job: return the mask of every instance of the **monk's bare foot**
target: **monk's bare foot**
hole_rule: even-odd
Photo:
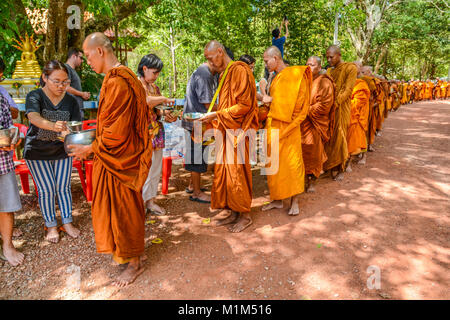
[[[361,159],[362,160],[360,160],[356,163],[359,165],[365,165],[366,163],[366,153],[364,153]]]
[[[272,201],[268,204],[262,207],[261,211],[267,211],[273,209],[282,209],[283,207],[283,201],[281,200],[275,200],[273,201]]]
[[[239,213],[234,211],[230,211],[230,214],[226,217],[225,218],[216,220],[215,225],[216,226],[223,226],[229,224],[235,223],[239,217]]]
[[[238,217],[239,217],[237,222],[231,226],[228,227],[228,230],[233,233],[238,233],[244,230],[249,226],[252,224],[252,220],[249,216],[248,214],[239,214]]]
[[[312,183],[310,183],[307,188],[306,192],[309,193],[315,193],[316,190],[314,184]]]
[[[346,172],[348,172],[348,173],[352,172],[352,170],[351,165],[349,160],[348,166],[346,168]]]
[[[73,238],[77,238],[80,234],[80,230],[76,228],[71,224],[73,223],[68,223],[63,225],[64,229],[64,230],[69,236]]]
[[[338,181],[342,181],[344,178],[344,173],[340,172],[333,178],[333,180]]]
[[[20,229],[16,228],[13,228],[13,231],[12,236],[15,237],[19,237],[23,235],[23,233]]]
[[[376,136],[382,136],[382,135],[381,131],[377,131],[376,134]],[[395,110],[396,112],[396,109]]]
[[[18,251],[12,246],[3,246],[2,250],[3,256],[13,267],[17,266],[23,263],[24,259],[24,254]]]
[[[375,150],[372,145],[369,145],[368,148],[369,153],[370,152],[374,152]]]
[[[134,282],[137,277],[141,274],[143,273],[144,269],[141,265],[140,259],[142,258],[138,257],[137,258],[133,258],[128,264],[126,268],[113,282],[114,285],[120,288],[122,288]]]
[[[59,241],[59,232],[57,227],[49,227],[46,234],[45,239],[46,240],[52,243],[58,243]]]

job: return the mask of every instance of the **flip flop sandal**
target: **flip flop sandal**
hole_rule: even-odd
[[[186,187],[185,191],[187,194],[191,194],[195,191],[188,189],[190,188]],[[200,190],[203,192],[209,191],[205,188],[201,188]]]
[[[146,208],[146,212],[147,214],[149,213],[153,215],[162,216],[166,215],[167,214],[159,211],[152,210],[148,208]]]
[[[211,203],[211,201],[202,200],[198,198],[193,198],[195,197],[191,196],[190,195],[189,200],[201,203]]]

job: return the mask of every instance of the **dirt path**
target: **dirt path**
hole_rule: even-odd
[[[147,225],[147,255],[146,270],[133,285],[120,290],[110,285],[110,278],[119,271],[108,256],[96,254],[88,204],[84,203],[79,183],[73,183],[75,224],[81,227],[82,238],[74,240],[64,236],[59,244],[51,245],[43,240],[43,224],[35,195],[22,195],[24,209],[17,216],[16,224],[25,234],[14,242],[26,256],[25,264],[15,269],[0,261],[0,298],[5,299],[365,299],[449,299],[450,233],[449,227],[450,157],[450,102],[439,101],[403,106],[395,113],[390,113],[381,136],[376,138],[375,153],[369,153],[366,167],[354,167],[342,182],[334,182],[329,179],[320,180],[315,194],[302,194],[300,216],[290,218],[284,210],[261,212],[261,205],[269,199],[265,180],[255,167],[254,180],[253,225],[240,234],[231,234],[224,228],[216,228],[202,220],[213,215],[206,205],[190,202],[184,192],[188,174],[182,169],[178,169],[171,182],[172,188],[168,197],[161,196],[159,202],[169,209],[166,217],[150,217],[155,222]],[[367,288],[367,280],[373,274],[366,271],[370,267],[380,270],[380,290]],[[161,244],[151,243],[155,236],[163,240]],[[206,186],[210,186],[210,179],[205,179]]]

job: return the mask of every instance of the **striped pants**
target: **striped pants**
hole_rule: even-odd
[[[59,160],[26,160],[27,165],[37,186],[39,203],[46,227],[56,227],[57,225],[55,203],[55,197],[57,194],[58,198],[59,208],[61,212],[62,224],[72,223],[72,203],[71,184],[72,162],[72,157],[71,157]]]

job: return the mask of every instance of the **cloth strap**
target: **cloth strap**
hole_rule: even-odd
[[[219,85],[211,102],[208,110],[207,113],[210,113],[214,105],[220,91],[223,85],[224,81],[226,77],[230,67],[233,63],[233,61],[230,61],[225,70],[222,78],[220,81]]]

